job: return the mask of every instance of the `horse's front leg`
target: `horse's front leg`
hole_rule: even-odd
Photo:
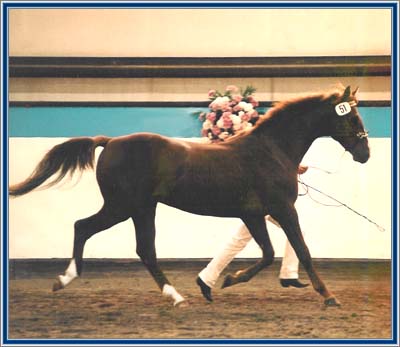
[[[324,297],[326,306],[340,306],[340,302],[335,297],[327,288],[315,269],[312,260],[310,253],[302,235],[297,212],[294,206],[291,206],[287,208],[281,208],[275,213],[271,213],[272,217],[278,221],[285,233],[296,254],[307,273],[312,283],[313,287],[318,293]]]
[[[228,274],[225,278],[222,287],[223,288],[242,282],[246,282],[248,281],[264,268],[272,264],[274,259],[274,251],[267,230],[264,216],[250,216],[241,218],[249,230],[254,239],[258,244],[262,250],[262,259],[257,262],[253,265],[243,270],[238,270],[234,275]]]

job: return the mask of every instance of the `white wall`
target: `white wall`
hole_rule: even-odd
[[[391,259],[391,154],[390,139],[374,139],[370,139],[372,155],[370,161],[363,165],[353,162],[349,154],[343,155],[342,147],[331,139],[320,139],[315,142],[304,159],[304,163],[337,172],[330,175],[311,168],[303,177],[304,181],[333,196],[382,225],[387,230],[381,233],[375,226],[343,207],[325,207],[314,202],[308,197],[299,197],[297,206],[312,256],[320,258],[368,258]],[[92,171],[86,171],[75,185],[69,182],[57,187],[32,193],[9,201],[9,218],[10,258],[67,258],[71,256],[73,237],[73,223],[94,213],[102,206],[102,199]],[[159,258],[211,258],[240,224],[240,220],[196,216],[160,204],[157,211],[157,250]],[[130,220],[92,237],[86,245],[84,256],[92,258],[136,258],[135,249],[134,227]],[[57,138],[10,138],[9,174],[10,184],[19,182],[27,177],[47,150],[65,139]],[[281,256],[285,239],[283,232],[270,224],[270,234],[277,256]],[[259,257],[261,253],[254,242],[239,255],[243,257]],[[329,204],[333,202],[312,192],[313,198]]]
[[[10,9],[10,56],[79,56],[184,57],[276,56],[365,55],[391,55],[391,14],[390,9],[39,9]]]

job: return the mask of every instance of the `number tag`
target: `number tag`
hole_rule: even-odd
[[[347,102],[343,102],[335,106],[335,110],[338,116],[343,116],[351,112],[351,107],[349,103]]]

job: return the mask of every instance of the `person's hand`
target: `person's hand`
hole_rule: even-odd
[[[300,175],[305,173],[308,169],[308,166],[302,165],[300,164],[298,167],[298,174],[300,174]]]

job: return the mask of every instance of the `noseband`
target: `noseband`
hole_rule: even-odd
[[[364,130],[364,131],[356,133],[356,136],[360,139],[367,138],[369,133],[369,132]]]

